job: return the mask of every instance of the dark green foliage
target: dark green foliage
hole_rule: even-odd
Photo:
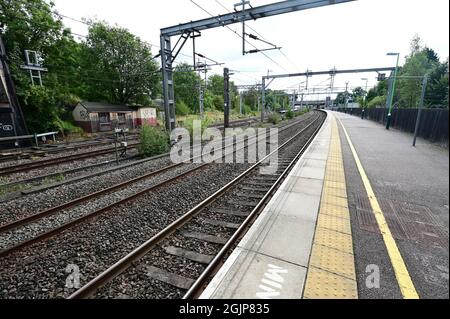
[[[224,100],[223,96],[219,95],[215,95],[213,101],[214,106],[216,110],[223,111],[224,109]]]
[[[293,119],[295,117],[295,113],[291,110],[289,110],[285,113],[287,114],[285,115],[287,119]]]
[[[352,96],[354,100],[356,100],[360,98],[365,96],[366,95],[366,91],[360,87],[356,87],[352,92]]]
[[[83,72],[88,77],[96,77],[100,79],[89,86],[84,93],[89,101],[99,101],[104,100],[117,104],[135,104],[148,105],[151,97],[155,97],[161,90],[159,86],[160,75],[158,64],[153,60],[149,45],[143,42],[126,29],[116,26],[111,26],[104,22],[95,22],[89,29],[89,35],[83,46]]]
[[[143,125],[140,130],[140,144],[138,148],[139,154],[143,157],[149,157],[154,156],[165,153],[169,150],[169,138],[167,134],[158,128],[147,125]]]
[[[399,77],[394,98],[395,105],[402,108],[413,108],[418,107],[422,89],[423,76],[428,74],[429,78],[426,90],[425,103],[426,107],[448,107],[449,77],[448,59],[442,63],[434,50],[430,48],[422,46],[420,37],[416,34],[411,41],[411,52],[406,58],[406,62],[399,70]],[[388,91],[388,85],[387,81],[381,81],[376,87],[369,90],[367,97],[368,107],[385,106],[386,98]]]
[[[268,122],[271,123],[275,125],[280,123],[282,119],[280,115],[281,114],[276,113],[272,113],[268,118]]]
[[[175,71],[173,75],[175,91],[175,101],[182,100],[189,108],[191,113],[199,110],[199,98],[198,89],[201,79],[197,73],[187,64],[179,64],[175,69]]]
[[[189,108],[182,100],[178,100],[176,103],[176,114],[179,115],[184,116],[189,114],[190,113],[190,109]]]
[[[22,107],[29,130],[37,133],[58,129],[56,125],[58,116],[64,117],[79,100],[102,101],[113,103],[149,105],[150,101],[161,91],[159,80],[158,64],[152,59],[149,47],[125,29],[116,26],[112,27],[102,22],[92,23],[87,40],[80,43],[75,41],[70,31],[65,28],[60,18],[53,14],[54,8],[52,3],[49,4],[42,0],[0,0],[0,32],[6,48],[8,61],[19,100]],[[43,66],[49,71],[43,74],[43,87],[32,86],[28,72],[19,67],[25,63],[25,50],[32,50],[41,53]]]

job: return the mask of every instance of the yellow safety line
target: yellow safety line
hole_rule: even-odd
[[[323,190],[314,239],[308,270],[303,298],[308,299],[357,299],[358,295],[351,228],[350,215],[347,196],[343,160],[338,127],[335,117],[330,115],[332,132],[328,157],[326,166]]]
[[[375,216],[390,258],[400,289],[404,299],[419,299],[419,297],[400,252],[394,238],[393,237],[388,225],[372,187],[354,146],[348,134],[348,133],[340,119],[338,119],[343,129],[350,147],[369,199],[373,212]]]

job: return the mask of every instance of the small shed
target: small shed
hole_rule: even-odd
[[[73,115],[76,125],[80,126],[85,131],[90,133],[111,131],[117,128],[125,128],[134,129],[134,111],[128,107],[123,105],[115,105],[102,103],[86,102],[80,102],[73,111]]]
[[[142,107],[135,111],[134,122],[135,127],[139,127],[143,125],[143,124],[147,124],[153,126],[157,126],[157,113],[155,108],[146,107]]]

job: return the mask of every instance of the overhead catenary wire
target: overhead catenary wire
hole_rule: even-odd
[[[292,66],[294,66],[295,69],[299,70],[298,66],[283,52],[282,48],[278,48],[279,51]],[[269,41],[256,30],[250,26],[248,24],[246,27],[251,30],[262,40],[268,43]],[[225,6],[218,0],[216,0],[214,1],[218,4],[223,8],[229,13],[232,13],[232,11],[230,10]]]
[[[237,32],[228,26],[225,26],[225,27],[240,38],[244,40],[247,44],[251,45],[254,49],[259,50],[257,47],[247,40],[241,35]],[[210,16],[214,18],[220,22],[220,20],[214,15],[200,5],[196,2],[194,0],[190,0],[191,2],[199,8]],[[265,53],[260,51],[258,52],[260,53],[276,65],[285,71],[289,73],[289,71],[277,62],[272,58]]]
[[[96,22],[91,22],[84,20],[72,17],[61,13],[56,10],[52,11],[50,6],[48,6],[49,13],[50,13],[62,19],[69,19],[69,20],[83,24],[87,26],[94,26]],[[72,32],[72,30],[68,29],[64,30],[67,32],[67,31],[72,35],[88,39],[88,36]],[[139,39],[141,42],[153,47],[160,49],[160,46],[156,44],[140,39]],[[180,55],[182,55],[192,60],[193,56],[184,53],[180,53]],[[31,22],[31,21],[27,19],[23,19],[22,17],[15,17],[15,19],[22,19],[22,21]],[[29,7],[40,8],[40,7],[27,3],[28,8]],[[43,26],[45,26],[44,23]]]

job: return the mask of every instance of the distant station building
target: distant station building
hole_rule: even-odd
[[[74,122],[86,132],[91,133],[111,131],[118,128],[121,129],[134,129],[139,127],[144,124],[148,124],[153,126],[157,125],[156,109],[147,107],[141,108],[134,110],[124,105],[116,105],[92,102],[80,102],[73,111]]]

